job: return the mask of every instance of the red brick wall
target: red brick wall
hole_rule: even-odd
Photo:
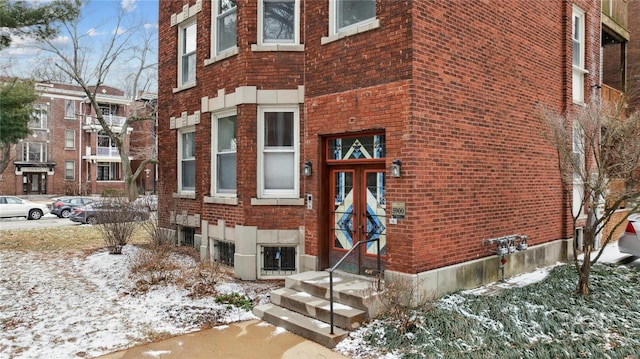
[[[205,66],[203,62],[211,56],[211,1],[202,1],[202,9],[197,15],[196,87],[172,93],[177,83],[177,26],[170,27],[170,14],[182,12],[183,3],[161,0],[160,4],[159,27],[160,44],[159,53],[159,159],[159,173],[164,192],[159,194],[160,198],[177,191],[177,130],[169,130],[169,121],[172,116],[179,117],[184,110],[191,114],[200,109],[202,96],[216,97],[219,89],[225,89],[226,93],[233,93],[239,86],[255,86],[259,89],[296,89],[303,84],[303,52],[252,52],[251,45],[257,43],[257,31],[256,27],[257,7],[255,2],[239,2],[237,20],[238,55]],[[302,208],[298,206],[251,206],[251,198],[256,198],[256,128],[257,106],[252,104],[237,106],[237,186],[238,206],[203,203],[203,198],[209,195],[211,184],[211,146],[211,113],[201,114],[200,124],[196,125],[196,199],[177,199],[172,201],[172,205],[181,210],[188,209],[190,214],[200,213],[203,219],[213,223],[223,219],[228,226],[238,225],[257,226],[261,229],[295,229],[302,225]]]
[[[197,87],[175,93],[170,90],[176,86],[177,27],[170,27],[170,14],[182,11],[182,3],[160,0],[160,145],[161,181],[173,193],[176,189],[176,130],[169,130],[169,117],[199,110],[201,96],[216,97],[218,88],[233,92],[237,86],[253,85],[261,89],[293,88],[305,84],[301,161],[312,160],[315,174],[301,180],[301,192],[314,194],[314,209],[250,206],[256,190],[256,105],[238,106],[238,206],[200,204],[210,188],[210,114],[204,114],[196,127],[197,167],[196,200],[178,200],[179,206],[208,220],[224,219],[230,224],[257,225],[260,229],[305,227],[305,253],[320,256],[319,244],[329,238],[321,221],[327,210],[319,205],[327,195],[321,149],[324,135],[376,130],[384,131],[387,139],[387,167],[395,157],[404,161],[402,178],[387,178],[387,202],[406,202],[407,218],[387,227],[388,269],[413,273],[487,256],[490,248],[481,246],[483,239],[518,233],[529,236],[531,245],[571,237],[570,200],[562,192],[554,149],[543,140],[543,124],[536,115],[540,104],[558,112],[571,112],[571,3],[560,1],[464,1],[442,2],[410,1],[378,1],[377,12],[380,28],[321,45],[320,38],[328,35],[328,5],[326,1],[304,1],[305,53],[251,52],[250,45],[255,42],[255,4],[238,3],[238,55],[204,67],[210,51],[211,2],[205,1],[198,17]],[[585,92],[587,100],[599,76],[599,0],[576,1],[585,12],[588,29]]]
[[[376,128],[385,130],[387,137],[387,164],[396,157],[403,160],[403,177],[387,181],[387,202],[406,202],[407,218],[387,227],[388,254],[387,269],[415,273],[489,255],[489,248],[482,246],[482,239],[518,233],[529,235],[532,245],[571,236],[569,204],[562,192],[555,152],[542,138],[543,126],[536,114],[539,104],[563,112],[571,109],[571,69],[570,54],[571,4],[551,2],[505,1],[501,2],[387,2],[377,4],[381,28],[319,46],[318,37],[327,35],[328,8],[324,2],[307,3],[306,11],[320,16],[308,17],[305,110],[307,115],[305,148],[308,156],[320,145],[316,134],[350,132]],[[586,20],[591,32],[587,40],[586,66],[596,80],[599,9],[597,1],[584,1],[579,6],[588,13]],[[306,252],[317,255],[317,243],[327,236],[312,220],[321,217],[315,210],[306,217]],[[304,191],[322,195],[322,190],[307,182]],[[593,78],[588,78],[584,85],[587,98]]]

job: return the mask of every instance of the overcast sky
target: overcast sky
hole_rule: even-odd
[[[158,0],[92,0],[82,10],[79,32],[88,35],[87,39],[94,43],[95,48],[99,49],[112,35],[116,30],[116,19],[119,11],[124,8],[127,13],[126,25],[137,24],[142,24],[146,30],[157,33],[158,5]],[[37,48],[33,47],[34,41],[30,39],[13,38],[12,46],[0,52],[0,68],[3,74],[24,77],[30,77],[33,69],[39,67],[41,62]],[[126,72],[131,72],[131,68],[124,64],[120,64],[110,72],[110,78],[105,84],[120,88]],[[69,37],[62,33],[55,41],[63,44],[68,41]],[[32,2],[45,2],[48,0],[32,0]],[[157,61],[157,55],[155,51],[153,62]],[[153,45],[157,48],[157,42]],[[118,31],[127,30],[122,28]]]

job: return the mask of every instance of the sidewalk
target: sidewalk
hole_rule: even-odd
[[[188,334],[153,343],[147,344],[99,357],[101,359],[159,358],[168,359],[197,359],[201,358],[232,359],[248,359],[252,358],[287,359],[343,359],[348,358],[327,348],[282,329],[258,320],[244,321],[229,325]]]

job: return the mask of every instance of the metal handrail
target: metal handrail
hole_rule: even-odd
[[[380,246],[380,242],[379,238],[374,238],[376,239],[371,239],[359,241],[346,253],[342,256],[340,260],[330,268],[328,269],[330,278],[330,291],[329,295],[330,303],[330,334],[333,335],[334,333],[334,311],[333,307],[334,302],[333,297],[333,273],[344,261],[348,256],[352,253],[362,244],[377,241],[377,266],[378,276],[381,272],[381,265]]]

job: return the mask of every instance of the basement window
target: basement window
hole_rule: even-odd
[[[296,247],[292,246],[262,246],[261,251],[262,264],[261,275],[272,276],[289,275],[297,272],[296,261]]]
[[[194,247],[195,245],[195,228],[189,227],[181,227],[180,234],[180,245]]]
[[[231,242],[217,241],[214,243],[215,249],[215,256],[214,260],[222,263],[229,266],[233,267],[234,265],[235,244]]]

